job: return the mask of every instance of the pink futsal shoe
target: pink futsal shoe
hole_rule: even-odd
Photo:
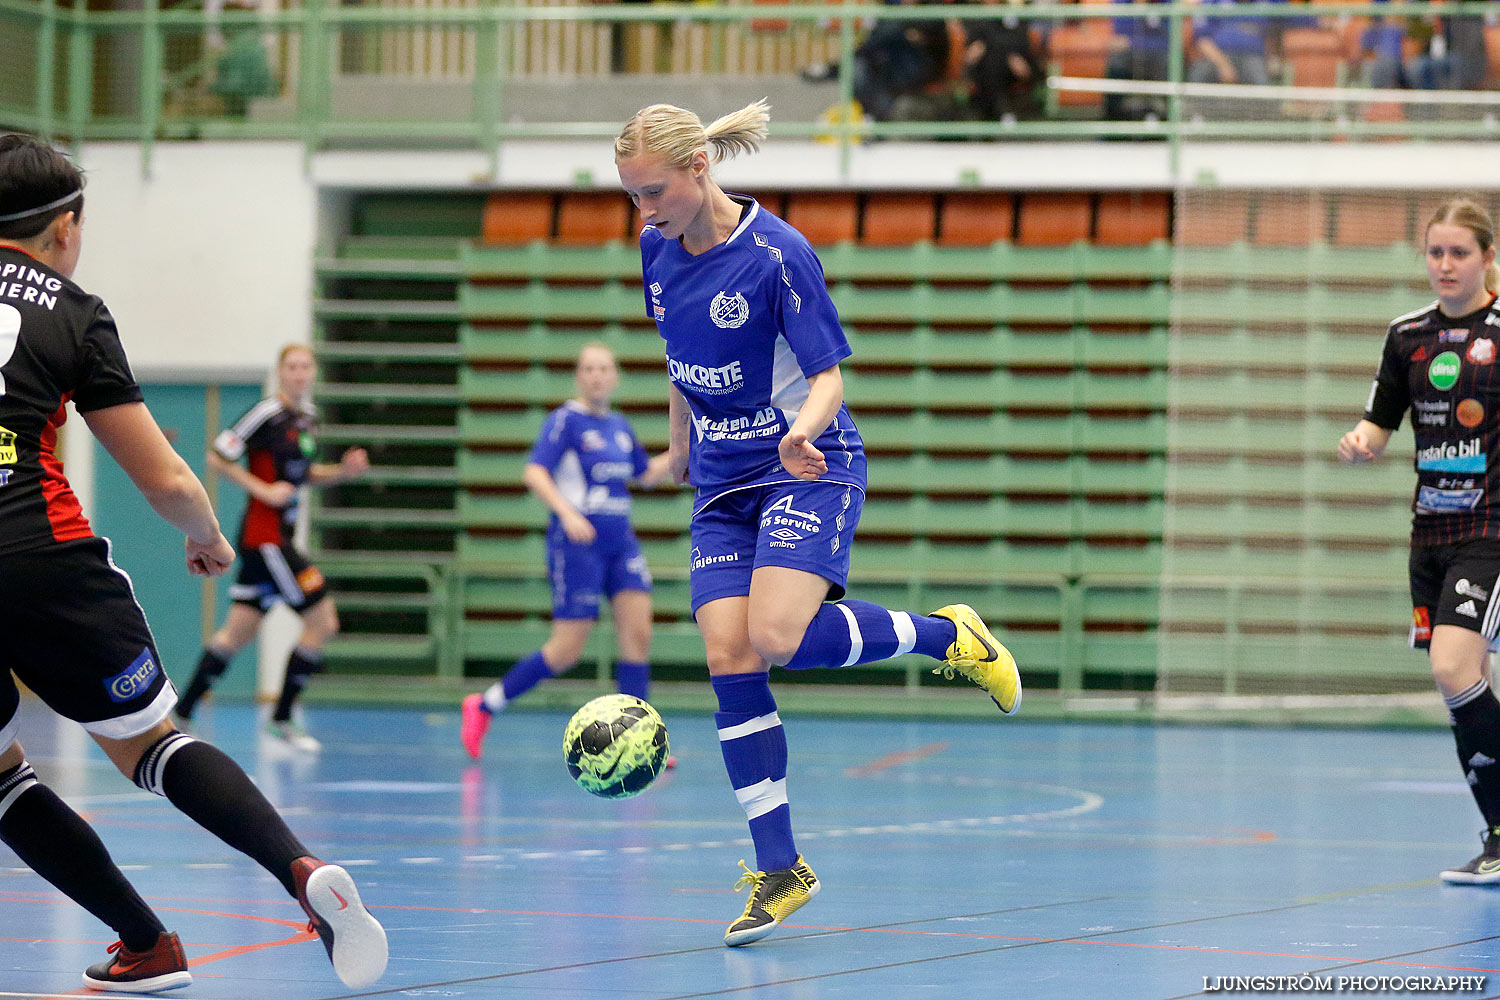
[[[481,759],[483,742],[493,716],[485,709],[482,694],[470,694],[463,699],[461,707],[461,721],[460,736],[462,744],[470,756],[476,760]]]

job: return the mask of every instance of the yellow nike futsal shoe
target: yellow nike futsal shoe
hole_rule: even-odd
[[[726,929],[725,946],[735,947],[751,943],[768,935],[780,922],[807,902],[820,890],[818,879],[799,854],[791,868],[769,872],[752,872],[742,859],[740,865],[745,873],[733,886],[736,892],[748,886],[751,890],[743,915]]]
[[[1463,866],[1445,870],[1440,873],[1441,880],[1447,883],[1454,884],[1486,885],[1500,882],[1500,827],[1495,827],[1485,831],[1482,835],[1483,848],[1480,854]]]
[[[958,636],[946,653],[946,662],[932,672],[952,680],[955,671],[976,684],[988,694],[1004,714],[1012,714],[1018,709],[1022,699],[1022,688],[1018,670],[1013,657],[1007,649],[997,641],[974,610],[965,604],[954,604],[933,611],[930,616],[946,618],[954,622]]]

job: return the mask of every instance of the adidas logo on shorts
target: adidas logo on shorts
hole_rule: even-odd
[[[1455,608],[1455,612],[1462,615],[1473,618],[1478,618],[1478,613],[1473,600],[1467,600]]]

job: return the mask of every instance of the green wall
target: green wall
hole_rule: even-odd
[[[93,530],[111,540],[114,561],[132,577],[138,602],[144,608],[165,667],[179,689],[185,686],[195,667],[201,647],[203,597],[201,580],[186,574],[182,535],[154,513],[110,455],[96,444]],[[202,479],[206,471],[205,450],[217,428],[209,429],[204,418],[208,386],[176,384],[144,384],[147,404],[173,445]],[[216,697],[239,700],[252,699],[255,690],[256,658],[253,646],[242,652],[216,689]],[[230,423],[261,398],[260,386],[229,385],[220,388],[219,424]],[[244,494],[235,484],[219,481],[215,503],[226,534],[234,541],[244,502]],[[221,621],[228,608],[227,592],[232,573],[215,581],[215,622]]]

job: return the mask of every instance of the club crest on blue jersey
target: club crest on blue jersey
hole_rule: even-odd
[[[137,697],[149,687],[159,672],[159,668],[149,649],[143,649],[142,653],[121,673],[104,680],[109,697],[114,703],[125,703]]]
[[[749,318],[749,305],[744,296],[737,292],[731,297],[721,291],[713,299],[709,307],[710,317],[716,326],[726,329],[738,328],[744,325]]]

